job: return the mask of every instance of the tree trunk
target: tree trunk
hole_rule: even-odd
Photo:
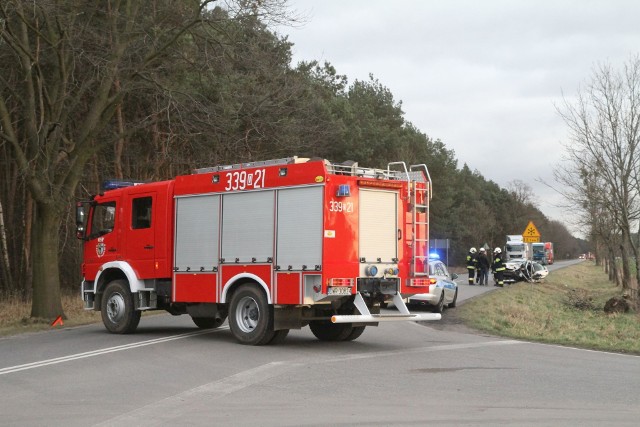
[[[124,121],[122,109],[122,105],[121,103],[116,106],[115,113],[118,131],[120,136],[118,138],[115,142],[114,151],[114,171],[117,179],[123,179],[124,175],[123,173],[122,160],[125,142],[123,137],[124,131]],[[120,92],[120,81],[116,80],[114,83],[114,87],[115,91]]]
[[[616,264],[616,255],[613,248],[609,247],[609,281],[614,282],[616,286],[620,286],[620,274],[618,274],[618,264]]]
[[[32,308],[31,317],[49,320],[53,320],[59,316],[64,316],[61,301],[58,248],[59,242],[59,228],[62,217],[58,209],[48,204],[35,201],[35,217],[32,242],[33,278]]]
[[[8,248],[5,225],[4,220],[4,214],[3,209],[2,202],[0,199],[0,252],[2,259],[2,278],[3,282],[0,286],[0,291],[9,291],[14,289],[13,281],[11,275],[11,266],[9,258]]]
[[[24,214],[24,218],[25,230],[23,240],[24,244],[21,270],[20,270],[23,276],[22,289],[22,293],[23,299],[27,299],[29,292],[32,286],[33,276],[33,265],[31,261],[31,252],[33,232],[32,227],[34,222],[33,215],[33,199],[27,191],[24,196],[26,206]]]
[[[623,292],[630,288],[631,274],[628,256],[626,248],[623,242],[620,246],[622,265],[622,286]]]

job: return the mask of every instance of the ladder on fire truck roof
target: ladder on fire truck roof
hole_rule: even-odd
[[[408,191],[408,199],[411,205],[412,229],[412,272],[414,277],[423,276],[428,276],[428,267],[420,269],[418,268],[419,262],[423,267],[428,260],[428,235],[418,237],[417,230],[418,226],[422,226],[428,231],[429,207],[429,201],[431,197],[431,178],[426,164],[411,165],[408,170],[404,162],[393,162],[388,164],[387,171],[392,173],[391,166],[401,166],[406,179],[410,183],[407,187]],[[419,212],[424,214],[424,221],[419,221],[418,216]]]
[[[429,201],[431,197],[430,185],[431,181],[427,166],[424,164],[410,166],[410,170],[419,173],[419,169],[424,169],[425,175],[428,179],[422,187],[418,183],[414,181],[411,186],[414,189],[411,195],[412,217],[412,272],[414,277],[429,275],[429,268],[427,267],[429,250],[428,245],[428,236],[418,237],[417,228],[422,225],[428,233],[429,227]],[[424,221],[418,221],[418,213],[424,213]],[[422,269],[417,269],[419,262],[423,267]]]
[[[300,158],[296,156],[291,157],[276,159],[261,161],[257,161],[233,164],[229,165],[223,165],[201,168],[193,170],[195,174],[199,174],[239,169],[257,167],[280,165],[298,163],[303,163],[311,160],[307,158]]]

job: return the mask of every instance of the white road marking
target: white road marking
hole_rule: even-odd
[[[119,426],[123,425],[156,426],[179,424],[186,414],[193,414],[213,400],[218,399],[278,376],[298,367],[354,360],[401,355],[415,353],[452,350],[504,345],[523,344],[523,342],[511,340],[496,341],[462,344],[443,345],[390,351],[352,354],[318,360],[282,361],[271,362],[185,391],[168,397],[97,424],[97,426]]]
[[[147,426],[156,425],[180,424],[179,420],[183,417],[183,413],[193,413],[213,400],[222,398],[230,394],[255,385],[285,373],[305,363],[277,361],[256,367],[182,392],[107,420],[95,426],[102,426],[143,425]],[[194,408],[189,411],[185,408]]]
[[[228,325],[217,329],[209,330],[202,330],[176,335],[144,341],[118,346],[112,347],[81,353],[35,362],[0,369],[0,375],[2,375],[62,363],[95,356],[152,345],[204,334],[213,333],[223,329],[228,329]]]

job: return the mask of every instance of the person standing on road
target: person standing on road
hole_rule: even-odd
[[[468,272],[468,285],[474,285],[474,278],[477,264],[476,253],[477,252],[475,247],[470,248],[470,249],[466,259],[466,264]]]
[[[490,265],[488,257],[487,257],[485,248],[481,247],[478,254],[477,259],[477,284],[481,286],[488,286],[488,272]]]
[[[494,276],[495,283],[494,286],[504,287],[504,272],[506,268],[503,261],[501,253],[502,251],[500,247],[496,247],[493,256],[492,269]]]

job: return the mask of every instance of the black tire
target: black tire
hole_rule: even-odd
[[[232,333],[239,343],[247,345],[264,345],[270,342],[274,338],[275,332],[273,329],[273,317],[272,310],[263,291],[255,285],[244,285],[233,294],[230,305],[229,314],[229,325]]]
[[[355,340],[360,337],[363,333],[366,327],[367,326],[360,326],[356,327],[353,327],[353,329],[351,333],[346,337],[344,341],[351,341]]]
[[[214,329],[220,327],[225,321],[226,317],[219,318],[203,317],[192,317],[193,322],[198,328],[203,329]]]
[[[289,329],[282,329],[284,330],[279,330],[275,331],[273,338],[267,343],[270,345],[277,345],[283,343],[289,332]]]
[[[133,333],[136,329],[139,323],[141,315],[141,311],[135,310],[133,297],[128,284],[125,280],[115,280],[107,284],[101,300],[101,317],[106,328],[109,332],[119,334],[126,334]]]
[[[353,331],[354,329],[351,323],[333,323],[330,321],[312,321],[309,325],[312,332],[320,341],[342,341],[347,339]]]
[[[438,303],[434,306],[432,308],[432,312],[437,313],[443,313],[444,309],[444,289],[443,291],[440,298]]]
[[[457,303],[458,291],[457,287],[456,289],[453,300],[450,304],[449,302],[448,308],[455,308]]]

